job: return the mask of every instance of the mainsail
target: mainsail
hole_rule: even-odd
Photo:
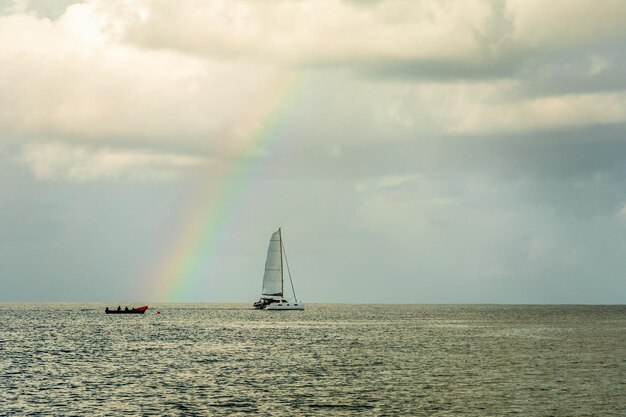
[[[269,244],[265,266],[265,270],[263,279],[262,294],[270,296],[283,296],[282,255],[282,247],[280,230],[273,233]]]

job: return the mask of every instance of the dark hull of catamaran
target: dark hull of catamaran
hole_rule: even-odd
[[[278,302],[278,299],[272,298],[267,298],[263,297],[258,301],[253,303],[253,308],[256,309],[266,309],[271,303]]]
[[[131,309],[129,310],[106,309],[105,312],[107,314],[144,314],[148,307],[149,306],[143,306],[143,307]]]
[[[300,301],[291,302],[283,299],[272,299],[262,298],[262,299],[254,303],[253,306],[254,309],[263,310],[297,310],[304,311],[304,304]]]

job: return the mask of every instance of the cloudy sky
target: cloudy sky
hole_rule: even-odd
[[[259,296],[267,243],[272,232],[282,225],[289,262],[298,296],[306,302],[455,303],[625,303],[626,287],[626,3],[622,0],[456,0],[176,0],[92,0],[0,0],[0,301],[146,301],[252,302]]]

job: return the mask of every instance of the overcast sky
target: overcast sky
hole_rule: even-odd
[[[160,301],[251,302],[259,297],[266,250],[271,233],[281,225],[297,296],[305,302],[454,303],[625,303],[626,293],[626,3],[622,0],[456,0],[176,0],[97,0],[81,2],[62,0],[0,0],[0,301],[156,302]]]

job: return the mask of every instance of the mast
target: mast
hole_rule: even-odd
[[[283,255],[282,257],[283,252],[283,248],[282,237],[281,229],[279,226],[279,239],[281,256],[280,257],[280,267],[281,287],[281,294],[284,298],[284,285],[283,266]]]
[[[295,302],[298,303],[297,299],[294,286],[293,285],[292,277],[291,276],[286,253],[284,246],[282,243],[282,234],[281,237],[281,241],[280,239],[281,245],[281,277],[282,275],[282,257],[284,253],[285,263],[287,267],[289,277],[292,290],[294,297]],[[280,233],[280,229],[279,227],[279,231]]]

